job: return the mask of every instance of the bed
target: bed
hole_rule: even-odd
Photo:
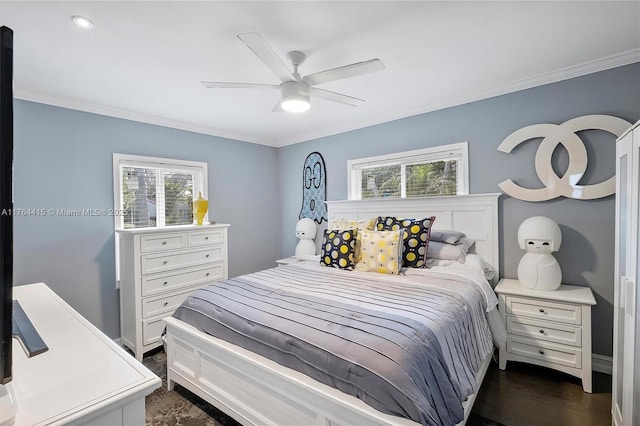
[[[277,351],[276,343],[256,347],[230,336],[243,336],[254,329],[265,334],[271,323],[261,324],[262,316],[253,318],[244,313],[224,317],[239,316],[250,321],[244,324],[225,325],[221,339],[200,331],[209,316],[182,317],[190,322],[173,317],[166,318],[167,381],[170,390],[178,383],[246,425],[386,425],[465,424],[490,360],[496,339],[487,328],[495,327],[495,297],[490,288],[478,298],[484,298],[482,309],[463,298],[463,294],[482,293],[472,286],[463,272],[451,274],[443,270],[416,270],[406,276],[391,276],[367,272],[334,270],[309,261],[239,277],[206,289],[213,299],[242,291],[263,295],[268,305],[273,294],[296,299],[304,292],[328,306],[326,315],[362,317],[376,311],[374,321],[391,319],[400,325],[392,332],[400,336],[382,350],[369,341],[356,343],[366,351],[357,355],[349,346],[320,347],[324,351],[313,359],[332,364],[343,355],[351,363],[339,368],[349,373],[344,376],[328,375],[323,365],[303,359],[297,350],[307,342],[306,338],[292,344],[286,336],[281,338],[293,351]],[[417,217],[437,216],[432,229],[460,230],[476,242],[471,250],[499,272],[497,193],[462,196],[396,200],[328,201],[329,223],[336,217],[356,220],[378,216]],[[444,298],[432,303],[457,303],[462,306],[452,326],[436,325],[437,335],[432,338],[434,352],[423,356],[429,359],[428,368],[411,355],[400,374],[385,365],[399,357],[387,355],[391,346],[404,350],[412,340],[429,340],[420,325],[434,321],[422,315],[422,311],[437,311],[438,307],[401,309],[389,292],[390,285],[398,287],[408,282],[408,294],[401,297],[419,299],[422,295],[411,296],[413,291],[432,294],[439,281],[447,283]],[[297,324],[288,322],[294,314],[305,320],[315,315],[301,311],[293,314],[282,315],[280,327],[295,336]],[[179,312],[198,312],[198,303],[210,296],[203,293],[186,303],[191,303]],[[426,389],[427,402],[415,398],[415,388],[424,389],[424,382],[438,383]],[[494,323],[467,319],[487,312],[493,314]],[[351,287],[355,300],[340,297],[340,288]],[[378,300],[374,310],[361,299],[365,293]],[[464,322],[464,343],[452,330]],[[283,294],[277,284],[287,277],[288,289]],[[435,282],[424,283],[423,273],[436,276]],[[306,329],[322,329],[329,326],[305,324]],[[330,338],[340,340],[345,331],[341,329]],[[460,294],[452,294],[452,283],[461,288]],[[327,288],[320,287],[322,274],[326,275]],[[267,312],[266,305],[257,305],[256,311]],[[417,328],[407,331],[401,328],[414,323]],[[362,365],[363,359],[372,359],[373,365]],[[384,390],[387,383],[400,392]],[[420,378],[407,374],[420,369]],[[480,336],[470,344],[468,334]],[[377,369],[384,373],[380,376],[368,373]],[[396,320],[401,311],[410,317]],[[335,377],[351,377],[343,383]],[[388,328],[386,324],[375,323],[375,327]],[[460,340],[444,345],[446,339]],[[286,367],[296,364],[299,371]],[[385,342],[392,342],[386,334]],[[454,282],[452,275],[460,276]]]

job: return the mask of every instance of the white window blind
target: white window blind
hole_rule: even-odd
[[[114,154],[114,203],[117,210],[123,213],[116,219],[116,228],[121,229],[148,227],[158,227],[193,224],[193,199],[201,192],[204,198],[208,198],[206,187],[206,163],[192,162],[177,160]]]
[[[391,198],[402,198],[421,197],[439,195],[468,194],[468,151],[467,142],[424,149],[353,160],[348,160],[348,191],[350,199]]]

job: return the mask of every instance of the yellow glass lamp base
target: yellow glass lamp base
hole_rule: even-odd
[[[199,193],[198,198],[193,201],[193,214],[197,225],[203,225],[203,220],[208,210],[208,200],[203,198],[200,192]]]

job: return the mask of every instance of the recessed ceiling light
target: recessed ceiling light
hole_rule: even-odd
[[[94,26],[93,22],[89,19],[85,17],[77,15],[75,15],[71,17],[71,18],[74,23],[80,27],[87,29],[94,27]]]

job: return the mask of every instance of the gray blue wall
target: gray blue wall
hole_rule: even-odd
[[[15,104],[14,203],[17,209],[113,209],[112,153],[120,153],[208,162],[210,218],[220,223],[230,223],[229,236],[230,277],[273,266],[280,253],[280,246],[264,242],[280,240],[277,177],[277,149],[259,145],[230,140],[18,100]],[[16,284],[45,282],[66,301],[110,337],[119,337],[119,297],[115,285],[114,223],[112,217],[75,217],[22,215],[15,218],[14,251],[14,271]]]
[[[347,160],[458,142],[468,141],[470,162],[470,193],[501,192],[498,183],[510,178],[525,187],[541,187],[534,168],[534,156],[540,140],[533,140],[521,145],[510,154],[498,152],[496,148],[510,133],[528,125],[543,123],[561,123],[572,118],[589,114],[613,115],[634,123],[640,118],[640,63],[425,114],[281,148],[278,153],[282,224],[282,256],[293,254],[296,242],[294,231],[302,199],[301,172],[305,157],[315,150],[322,154],[327,168],[327,200],[347,199]],[[537,203],[525,202],[504,195],[500,197],[501,276],[516,278],[517,265],[523,253],[516,241],[517,230],[522,220],[535,215],[549,216],[560,224],[563,234],[562,248],[555,255],[562,268],[564,283],[592,287],[598,304],[593,310],[593,353],[612,356],[614,225],[615,197],[611,196],[600,200],[581,201],[563,198]],[[586,178],[587,183],[601,182],[615,174],[615,136],[602,131],[589,131],[582,134],[590,158]],[[556,152],[554,166],[558,174],[562,175],[568,160],[566,153]]]
[[[278,149],[23,101],[15,101],[15,207],[23,209],[107,209],[113,207],[112,158],[113,152],[208,162],[211,219],[231,224],[229,243],[231,277],[273,266],[276,258],[293,255],[296,243],[294,232],[302,199],[302,166],[308,153],[318,151],[323,155],[327,168],[327,195],[329,200],[346,199],[346,160],[464,141],[469,141],[471,193],[499,192],[498,183],[510,177],[525,186],[539,186],[533,164],[537,141],[526,142],[509,155],[495,149],[508,134],[529,124],[558,123],[585,114],[609,114],[634,122],[640,117],[640,63],[603,72]],[[119,304],[115,281],[113,217],[30,216],[15,217],[15,279],[18,284],[43,281],[110,337],[119,337]],[[516,243],[517,226],[531,215],[548,215],[561,225],[564,241],[557,255],[566,283],[589,286],[594,290],[598,304],[593,310],[594,353],[612,355],[614,215],[614,197],[590,201],[559,199],[541,203],[528,203],[502,195],[500,202],[500,219],[502,276],[514,277],[522,252]],[[613,137],[605,132],[586,132],[583,136],[591,159],[587,182],[599,182],[611,176],[615,171]],[[560,175],[568,160],[561,152],[554,161]]]

